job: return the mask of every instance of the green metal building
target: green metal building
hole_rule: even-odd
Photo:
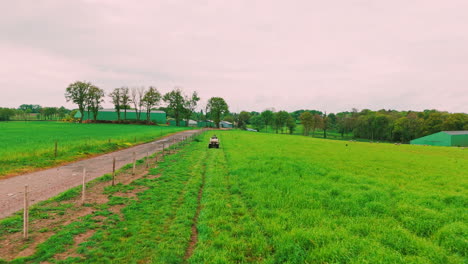
[[[225,121],[221,121],[220,124],[220,128],[233,128],[233,124],[231,122]]]
[[[199,127],[213,127],[211,128],[215,127],[215,125],[213,121],[209,120],[204,120],[206,121],[199,121],[197,125]]]
[[[410,141],[410,144],[415,145],[421,145],[442,146],[455,146],[464,147],[468,146],[468,131],[443,131],[416,139]]]
[[[189,120],[189,122],[188,126],[193,127],[197,127],[198,123],[198,122],[193,120]],[[167,123],[171,126],[176,126],[177,124],[175,119],[169,119]],[[187,121],[185,120],[179,120],[179,126],[183,127],[187,126]]]
[[[97,120],[114,121],[118,120],[117,112],[113,109],[103,109],[98,112]],[[150,114],[150,120],[158,124],[166,124],[166,113],[163,111],[157,111],[153,110]],[[134,110],[127,110],[126,117],[127,120],[137,120],[136,111]],[[85,112],[83,120],[89,119],[93,120],[93,115],[90,111],[88,119],[88,112]],[[140,119],[142,120],[146,120],[147,116],[145,111],[142,111]],[[78,111],[74,117],[79,118],[81,117],[81,113]],[[121,119],[123,120],[125,115],[123,110],[121,113]]]

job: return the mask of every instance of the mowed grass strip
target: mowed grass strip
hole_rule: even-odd
[[[97,154],[109,152],[128,147],[137,144],[150,141],[166,135],[187,129],[188,128],[157,126],[108,124],[83,124],[56,122],[0,122],[0,178],[5,175],[26,172],[55,165],[60,163],[67,162]],[[58,146],[57,158],[54,157],[55,141]]]

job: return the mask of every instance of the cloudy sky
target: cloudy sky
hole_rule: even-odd
[[[211,0],[187,1],[169,0],[132,1],[106,0],[17,0],[0,2],[0,106],[16,107],[23,103],[74,107],[64,99],[64,89],[75,80],[88,80],[107,91],[120,86],[155,86],[164,93],[176,86],[181,87],[188,93],[196,89],[204,100],[216,95],[225,98],[233,111],[248,110],[262,110],[273,107],[277,110],[316,109],[329,112],[336,112],[355,108],[411,110],[436,109],[452,112],[468,112],[468,0],[329,0],[325,1],[305,0],[243,0],[229,1]]]

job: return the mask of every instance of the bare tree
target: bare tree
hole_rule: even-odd
[[[200,100],[200,96],[199,98],[198,95],[196,91],[194,91],[191,97],[185,96],[185,100],[184,98],[185,104],[185,113],[186,123],[187,127],[189,125],[189,121],[191,117],[193,112],[194,112],[198,102]]]
[[[135,109],[137,121],[141,119],[141,113],[143,105],[143,98],[146,92],[144,87],[133,87],[131,90],[131,101],[133,104]]]

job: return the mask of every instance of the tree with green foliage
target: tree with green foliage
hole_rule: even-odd
[[[15,111],[14,109],[6,108],[1,108],[0,106],[0,121],[8,121],[15,115]]]
[[[285,111],[282,110],[274,114],[274,119],[273,124],[277,134],[278,133],[280,129],[282,134],[284,132],[284,128],[286,125],[289,115],[289,113]]]
[[[130,107],[131,99],[130,95],[130,91],[128,87],[121,87],[120,90],[120,100],[121,100],[120,104],[124,111],[124,120],[128,119],[127,118],[127,109],[131,108]]]
[[[181,89],[176,87],[171,91],[167,93],[163,96],[163,100],[167,103],[167,107],[171,112],[176,122],[176,126],[180,126],[180,120],[182,120],[184,115],[185,110],[186,112],[185,104],[186,104],[184,96]]]
[[[300,114],[299,119],[301,123],[303,126],[303,135],[308,136],[313,125],[314,120],[313,116],[310,112],[306,111]]]
[[[272,125],[274,118],[274,112],[270,110],[265,110],[260,114],[264,122],[266,128],[268,131],[268,125]]]
[[[45,107],[41,109],[41,113],[43,120],[52,120],[56,116],[58,112],[58,108],[54,107]]]
[[[60,119],[63,119],[67,116],[65,115],[71,111],[65,108],[66,107],[61,106],[58,110],[58,115]]]
[[[116,110],[118,121],[122,120],[121,119],[121,111],[122,107],[121,103],[122,101],[121,97],[122,97],[120,88],[115,88],[109,95],[111,98],[114,105],[114,109]]]
[[[322,125],[322,120],[323,122],[322,115],[318,114],[314,114],[313,116],[312,131],[313,136],[315,136],[315,133],[316,129],[321,127]]]
[[[450,115],[446,118],[442,124],[442,129],[446,131],[465,130],[468,124],[468,115],[460,113],[456,113]]]
[[[442,131],[442,125],[447,117],[448,115],[444,113],[435,111],[437,112],[430,112],[432,113],[424,112],[427,114],[427,118],[423,121],[423,133],[428,135]]]
[[[327,115],[328,119],[328,125],[330,129],[336,129],[336,125],[337,119],[336,115],[333,113],[331,113]]]
[[[264,128],[265,124],[264,120],[261,115],[255,115],[250,118],[250,123],[252,126],[252,127],[258,131],[259,131]]]
[[[39,113],[41,108],[43,108],[39,105],[25,104],[21,104],[23,105],[20,105],[18,109],[23,110],[25,113],[28,110],[30,110],[29,114],[30,113]]]
[[[296,121],[290,114],[286,122],[286,126],[288,129],[290,134],[293,134],[296,127]]]
[[[71,101],[79,106],[78,107],[78,108],[81,114],[81,116],[79,122],[82,123],[85,111],[87,99],[88,99],[88,91],[92,84],[89,82],[85,82],[77,81],[77,82],[70,84],[66,89],[65,97],[67,101]]]
[[[158,90],[154,87],[150,86],[148,90],[145,94],[142,100],[146,109],[147,117],[147,123],[151,123],[151,111],[153,107],[155,107],[160,104],[161,99],[162,97]]]
[[[97,119],[98,113],[102,103],[104,102],[105,93],[104,90],[92,85],[89,90],[88,93],[89,93],[88,98],[88,119],[89,117],[89,111],[91,111],[93,115],[93,120],[96,121]]]
[[[327,112],[325,112],[322,117],[321,127],[323,131],[323,137],[326,138],[327,138],[327,131],[329,127],[329,118],[326,113]]]
[[[248,120],[250,119],[250,113],[246,111],[241,111],[237,117],[236,123],[237,121],[237,127],[245,130],[247,127]]]
[[[223,115],[227,114],[229,112],[229,108],[228,105],[224,99],[220,97],[213,97],[208,100],[207,107],[208,111],[214,122],[217,128],[220,128],[219,124]]]
[[[305,112],[308,112],[312,114],[312,115],[319,114],[317,115],[322,115],[324,114],[320,111],[316,110],[306,110],[300,109],[302,110],[297,110],[291,113],[291,115],[294,119],[298,120],[301,114]]]
[[[422,121],[418,118],[417,114],[413,112],[409,112],[406,116],[401,117],[395,121],[394,132],[394,141],[407,142],[420,136],[420,132],[421,126]]]
[[[223,119],[223,120],[231,123],[235,123],[233,122],[235,121],[234,118],[232,114],[228,114],[224,116]]]

